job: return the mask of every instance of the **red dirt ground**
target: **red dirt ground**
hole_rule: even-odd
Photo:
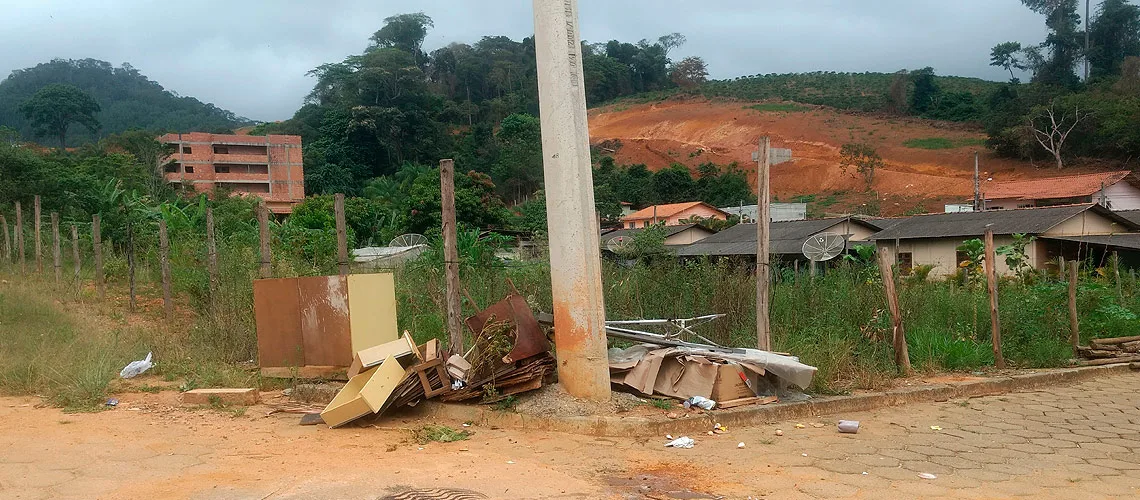
[[[985,139],[984,133],[958,124],[915,119],[843,114],[826,107],[800,112],[763,112],[747,108],[751,103],[686,99],[634,105],[621,104],[590,110],[590,130],[593,144],[616,140],[622,142],[615,155],[618,164],[645,164],[654,171],[678,162],[692,168],[709,161],[720,164],[738,163],[755,180],[755,164],[750,160],[759,136],[769,134],[775,147],[792,148],[795,161],[772,167],[772,195],[783,201],[802,194],[841,193],[842,200],[829,210],[852,209],[873,199],[855,172],[847,172],[839,165],[841,145],[860,141],[874,146],[886,163],[877,173],[872,188],[879,196],[883,215],[896,215],[923,205],[928,211],[942,211],[941,203],[958,203],[972,196],[973,146],[941,150],[927,150],[904,147],[905,140],[922,138]],[[983,180],[1003,181],[1059,175],[1055,170],[1038,168],[1026,162],[997,158],[983,148],[982,159]]]

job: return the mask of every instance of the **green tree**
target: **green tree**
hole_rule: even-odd
[[[860,143],[851,143],[842,145],[841,152],[841,159],[840,163],[843,168],[854,168],[863,178],[868,190],[870,189],[874,179],[875,171],[882,166],[884,162],[881,157],[872,146]]]
[[[543,177],[543,166],[541,136],[541,128],[538,118],[527,114],[512,114],[503,120],[496,138],[499,148],[499,157],[492,169],[493,178],[502,191],[508,201],[517,201],[525,198],[541,188]]]
[[[932,67],[927,67],[910,73],[914,88],[911,98],[910,108],[915,115],[924,115],[934,108],[937,99],[941,91],[935,79],[935,73]]]
[[[1100,6],[1096,17],[1092,20],[1089,32],[1091,43],[1089,58],[1092,77],[1100,77],[1120,75],[1124,60],[1131,56],[1140,56],[1140,7],[1132,4],[1125,0],[1104,0]]]
[[[38,91],[29,99],[20,105],[20,110],[31,123],[37,136],[51,136],[57,138],[61,149],[66,147],[67,131],[72,124],[80,124],[93,133],[101,127],[95,116],[101,109],[99,105],[90,95],[74,86],[65,84],[49,84]]]
[[[652,191],[655,198],[655,203],[675,203],[693,201],[697,198],[694,181],[688,168],[682,165],[674,164],[668,168],[660,170],[652,175]]]
[[[1046,18],[1046,25],[1050,32],[1039,48],[1049,52],[1049,57],[1036,57],[1036,53],[1029,51],[1025,53],[1035,73],[1034,81],[1050,85],[1071,86],[1079,82],[1074,69],[1083,50],[1082,35],[1079,31],[1080,17],[1077,10],[1078,0],[1022,0],[1023,4]]]
[[[1001,67],[1010,72],[1011,76],[1011,82],[1017,80],[1013,70],[1015,69],[1025,71],[1027,67],[1020,58],[1023,48],[1019,42],[1004,42],[993,47],[991,54],[991,66]]]
[[[697,87],[706,82],[708,75],[707,66],[704,60],[699,57],[691,56],[683,59],[672,67],[670,74],[671,81],[678,86],[684,89],[692,89]]]
[[[410,54],[418,66],[423,56],[421,48],[429,28],[435,27],[432,18],[422,12],[417,12],[392,16],[384,19],[385,24],[381,29],[374,33],[370,39],[375,47],[386,48],[394,48]]]

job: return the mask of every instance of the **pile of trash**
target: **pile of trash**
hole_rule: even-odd
[[[555,366],[550,343],[522,297],[514,294],[466,320],[468,328],[475,333],[474,346],[465,353],[448,353],[435,339],[417,346],[407,332],[398,340],[359,351],[355,355],[347,373],[349,381],[320,414],[322,421],[331,427],[339,427],[369,415],[381,415],[391,410],[416,405],[424,400],[436,398],[450,402],[478,400],[485,403],[492,403],[517,393],[540,388],[552,378]]]
[[[644,395],[660,395],[684,400],[686,407],[694,406],[707,410],[776,402],[779,394],[793,387],[804,388],[811,384],[816,368],[799,362],[798,358],[754,349],[731,349],[712,346],[702,347],[662,347],[651,344],[640,344],[625,349],[611,348],[609,354],[611,382],[616,386],[629,389]]]

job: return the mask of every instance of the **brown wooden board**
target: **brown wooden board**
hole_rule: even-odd
[[[300,321],[299,296],[295,278],[254,280],[253,285],[259,361],[260,367],[295,367],[304,365],[304,351]]]
[[[300,327],[304,348],[304,364],[315,366],[349,366],[353,359],[347,294],[348,288],[345,276],[322,276],[297,279],[300,308]]]

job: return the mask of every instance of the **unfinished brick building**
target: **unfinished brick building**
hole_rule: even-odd
[[[304,200],[304,179],[301,136],[279,135],[260,136],[195,133],[167,134],[159,138],[160,142],[174,146],[174,150],[164,166],[166,182],[176,183],[199,192],[212,193],[218,187],[242,196],[252,195],[263,198],[271,212],[279,214],[291,213],[294,205]]]

